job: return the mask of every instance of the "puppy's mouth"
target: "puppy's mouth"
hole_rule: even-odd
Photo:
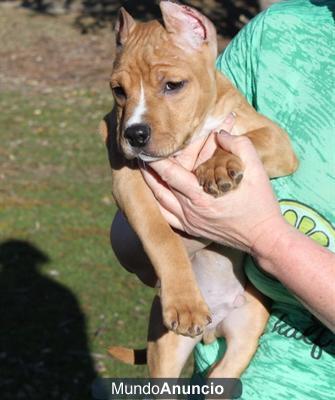
[[[152,145],[145,146],[142,148],[138,148],[131,146],[127,141],[123,141],[121,148],[124,155],[127,159],[137,159],[142,161],[148,163],[164,159],[178,155],[188,144],[188,140],[186,140],[180,144],[175,142],[173,143],[165,144],[165,146],[161,148],[154,148],[157,147]]]
[[[155,156],[147,154],[144,152],[140,152],[136,157],[142,161],[147,162],[152,162],[160,160],[165,158],[169,156],[162,157],[164,156]]]
[[[158,153],[149,153],[142,151],[137,154],[136,157],[137,158],[144,162],[152,162],[168,158],[177,156],[182,150],[185,146],[183,145],[175,149],[157,154]]]
[[[179,147],[171,149],[165,149],[163,152],[162,150],[158,152],[154,151],[148,151],[137,149],[132,148],[128,148],[126,152],[124,152],[126,158],[131,159],[135,159],[135,158],[144,162],[148,163],[164,159],[172,156],[176,156],[182,149],[185,146],[179,146]]]

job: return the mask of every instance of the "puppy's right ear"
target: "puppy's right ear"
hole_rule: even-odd
[[[115,26],[116,42],[118,47],[119,46],[120,47],[124,45],[131,32],[134,28],[136,24],[136,23],[132,16],[122,7],[121,7],[118,14],[117,20]]]

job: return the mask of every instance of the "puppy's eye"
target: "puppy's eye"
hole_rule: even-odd
[[[118,98],[123,99],[121,98],[126,98],[126,93],[124,89],[122,88],[124,87],[118,86],[114,86],[116,87],[112,87],[112,90],[115,96]]]
[[[169,93],[177,91],[183,88],[186,82],[187,81],[182,81],[174,82],[170,81],[165,84],[164,91],[165,92]]]

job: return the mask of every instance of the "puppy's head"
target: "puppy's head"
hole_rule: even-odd
[[[168,1],[161,1],[160,6],[164,22],[164,26],[157,21],[138,23],[122,8],[116,26],[116,34],[118,49],[111,80],[111,86],[116,103],[118,124],[117,141],[122,152],[129,159],[137,157],[145,161],[166,157],[174,153],[187,144],[192,135],[204,120],[215,98],[215,61],[217,53],[216,33],[213,24],[203,15],[193,8]]]

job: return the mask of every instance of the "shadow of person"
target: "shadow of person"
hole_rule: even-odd
[[[26,399],[41,400],[51,399],[64,400],[80,400],[91,399],[90,392],[90,385],[96,377],[92,360],[89,354],[85,326],[85,317],[81,311],[75,296],[67,288],[44,275],[40,271],[41,266],[49,261],[49,257],[33,245],[25,241],[13,239],[0,243],[0,400]]]

